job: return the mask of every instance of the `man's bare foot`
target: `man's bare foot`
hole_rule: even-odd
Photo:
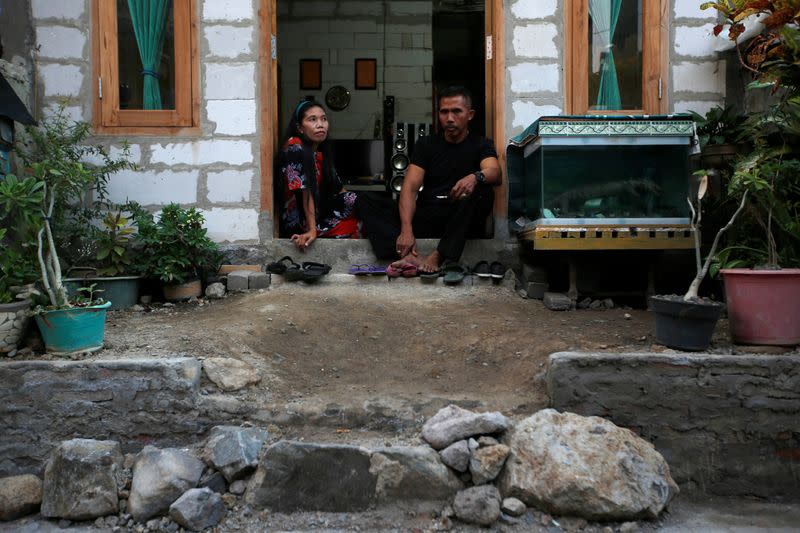
[[[436,272],[440,269],[440,267],[442,260],[441,256],[438,251],[434,251],[429,255],[423,258],[417,264],[418,270],[421,272],[431,273]]]

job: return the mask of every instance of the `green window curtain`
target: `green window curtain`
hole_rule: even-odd
[[[605,110],[616,110],[621,108],[621,100],[613,50],[613,40],[621,8],[622,0],[589,0],[589,10],[593,25],[595,35],[605,49],[601,55],[601,65],[600,82],[595,108]]]
[[[171,0],[127,0],[131,15],[133,28],[139,50],[140,59],[142,64],[143,86],[143,110],[158,110],[162,109],[161,97],[159,83],[159,71],[166,30],[166,24],[171,6]]]

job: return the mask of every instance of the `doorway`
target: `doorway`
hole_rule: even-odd
[[[504,97],[497,82],[499,38],[494,38],[494,56],[491,49],[491,34],[501,35],[502,7],[500,0],[369,0],[341,2],[334,0],[310,3],[299,0],[261,0],[261,111],[261,204],[263,215],[275,218],[273,191],[273,162],[289,117],[300,100],[309,97],[324,103],[330,115],[332,138],[366,142],[385,139],[392,131],[391,124],[402,122],[433,125],[435,121],[435,96],[437,88],[461,83],[470,89],[478,112],[473,127],[474,132],[492,137],[493,131],[502,132],[500,107]],[[384,107],[387,96],[394,97],[395,115],[387,118]],[[501,139],[494,135],[498,152],[502,151]],[[502,199],[501,211],[505,211],[505,194],[498,194]],[[359,77],[359,68],[366,68],[367,75]],[[374,64],[374,78],[369,70]]]

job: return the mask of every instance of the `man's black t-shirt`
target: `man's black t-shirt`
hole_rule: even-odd
[[[471,173],[478,171],[482,160],[489,157],[498,157],[492,141],[475,135],[468,135],[466,139],[460,143],[456,144],[445,141],[443,133],[421,138],[417,142],[410,162],[424,169],[424,188],[419,194],[419,201],[435,201],[437,196],[446,196],[457,181]]]

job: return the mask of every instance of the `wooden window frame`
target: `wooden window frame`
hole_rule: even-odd
[[[569,0],[565,12],[566,59],[565,64],[566,103],[566,113],[574,115],[595,114],[611,115],[618,114],[666,114],[669,108],[667,94],[668,41],[669,35],[668,26],[669,0],[647,0],[643,2],[643,22],[642,109],[608,110],[589,111],[588,77],[589,59],[588,27],[589,19],[588,0]]]
[[[104,134],[145,135],[174,135],[197,134],[200,130],[200,111],[199,56],[197,46],[197,9],[195,0],[173,0],[174,39],[175,53],[175,110],[119,110],[117,13],[116,0],[93,0],[93,63],[94,67],[93,100],[93,126],[96,133]]]

